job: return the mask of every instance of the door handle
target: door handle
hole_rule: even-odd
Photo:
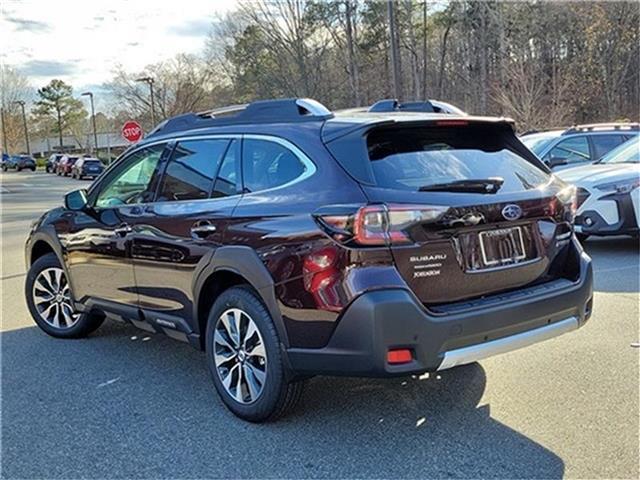
[[[216,226],[212,224],[208,223],[198,224],[193,226],[190,230],[193,238],[198,237],[202,238],[216,231]]]
[[[115,234],[123,237],[132,232],[132,230],[131,226],[125,224],[113,230]]]

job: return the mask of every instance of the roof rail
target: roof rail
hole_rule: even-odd
[[[320,103],[312,99],[304,98],[291,98],[287,99],[264,100],[242,105],[234,105],[197,113],[187,113],[170,118],[161,123],[152,130],[147,137],[184,130],[249,123],[287,123],[317,121],[324,120],[333,117],[333,113]]]
[[[370,112],[425,112],[434,113],[435,109],[429,100],[422,101],[416,101],[401,103],[396,99],[386,99],[375,102],[368,110]]]
[[[636,131],[640,130],[640,124],[636,123],[601,123],[599,124],[592,124],[576,125],[571,127],[566,130],[563,134],[564,135],[577,132],[598,131],[625,130],[629,130]]]

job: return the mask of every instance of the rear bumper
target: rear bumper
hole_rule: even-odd
[[[575,232],[587,235],[603,236],[629,234],[634,235],[639,232],[638,205],[638,190],[630,193],[613,193],[601,196],[597,198],[597,202],[585,202],[585,206],[581,207],[575,220]],[[613,214],[614,218],[610,219],[605,218],[605,214],[596,207],[606,205],[613,209]]]
[[[315,374],[380,377],[413,374],[446,369],[517,349],[557,336],[585,325],[591,313],[593,276],[590,259],[583,251],[580,255],[580,273],[577,281],[558,280],[537,286],[458,305],[436,313],[425,308],[409,291],[402,289],[388,289],[368,292],[357,298],[343,314],[327,346],[319,349],[292,348],[288,350],[289,361],[294,371],[302,375]],[[411,362],[399,365],[387,364],[388,349],[409,348],[414,356]]]

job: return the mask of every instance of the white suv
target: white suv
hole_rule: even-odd
[[[576,233],[584,239],[591,235],[619,235],[624,234],[638,236],[640,213],[640,140],[637,136],[613,150],[596,163],[563,170],[556,175],[564,181],[576,185],[578,196],[578,208],[575,223]]]

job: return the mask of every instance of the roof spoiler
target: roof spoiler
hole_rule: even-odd
[[[176,116],[166,120],[153,129],[147,137],[184,130],[249,123],[288,123],[326,120],[333,117],[333,113],[322,104],[312,99],[303,98],[282,99],[258,101],[247,104],[227,106],[198,113],[189,113]]]

